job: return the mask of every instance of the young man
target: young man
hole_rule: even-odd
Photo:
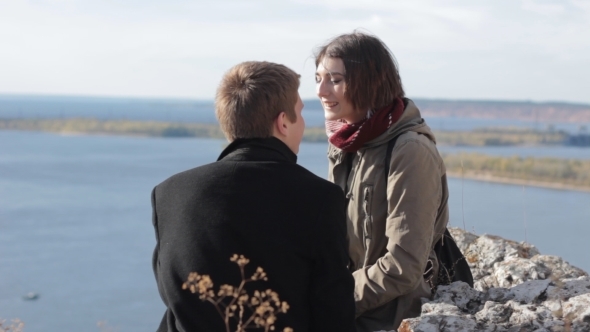
[[[182,288],[191,271],[210,276],[214,284],[213,295],[217,295],[219,286],[226,284],[238,286],[242,280],[239,267],[229,260],[234,254],[243,255],[251,261],[244,268],[244,278],[248,278],[261,266],[268,279],[246,283],[246,290],[251,297],[255,290],[262,291],[272,289],[289,307],[286,313],[278,313],[274,324],[276,332],[290,326],[295,332],[312,331],[354,331],[354,315],[353,279],[347,268],[348,260],[346,234],[345,197],[339,187],[314,175],[295,163],[305,124],[301,113],[303,105],[298,93],[299,75],[283,65],[265,62],[243,62],[226,73],[218,89],[216,99],[216,113],[222,129],[230,142],[216,162],[176,174],[155,187],[152,193],[153,220],[157,241],[153,259],[153,267],[160,294],[167,308],[158,331],[208,331],[226,331],[224,306],[219,312],[213,304]],[[232,331],[236,331],[237,311],[235,316],[229,318]],[[251,313],[245,312],[243,322]]]

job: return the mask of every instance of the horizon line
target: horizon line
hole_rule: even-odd
[[[213,103],[215,99],[203,99],[187,97],[175,97],[157,96],[153,97],[141,96],[121,96],[111,95],[57,94],[25,93],[4,93],[0,92],[0,99],[25,98],[41,99],[45,98],[50,99],[57,99],[61,98],[68,99],[91,99],[114,100],[161,101],[171,102],[176,101],[193,102],[208,103]],[[483,103],[501,103],[546,105],[565,104],[571,106],[577,106],[590,107],[590,103],[560,100],[544,100],[544,101],[528,99],[515,99],[463,98],[419,97],[408,98],[418,101],[445,102],[451,102],[468,103],[472,102]],[[319,102],[318,98],[302,98],[303,101],[315,101]]]

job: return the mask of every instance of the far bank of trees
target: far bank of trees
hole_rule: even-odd
[[[590,160],[572,160],[549,158],[498,157],[481,154],[452,154],[443,155],[448,171],[455,174],[462,174],[466,176],[492,176],[507,179],[554,183],[590,189]],[[202,137],[223,139],[224,135],[217,124],[158,122],[152,121],[105,120],[77,118],[72,119],[0,119],[0,130],[23,130],[70,133],[125,135],[163,137]],[[484,129],[465,132],[435,132],[439,144],[461,146],[532,145],[554,145],[563,144],[568,137],[566,133],[550,131],[539,131],[505,128],[499,129]],[[306,128],[304,140],[310,142],[326,142],[325,129],[320,127]]]
[[[590,189],[590,160],[580,160],[549,158],[535,158],[529,157],[525,158],[516,156],[508,157],[492,156],[475,153],[461,153],[457,154],[443,154],[443,158],[448,172],[456,175],[475,176],[485,176],[487,175],[500,178],[537,182],[541,182],[565,185],[585,189]]]
[[[217,124],[124,120],[101,120],[89,118],[70,118],[66,119],[0,119],[0,129],[40,131],[66,133],[104,134],[167,137],[199,137],[222,138],[225,137]],[[469,131],[440,131],[435,133],[439,144],[457,146],[497,146],[520,145],[554,145],[567,144],[570,136],[566,132],[546,130],[541,131],[517,128],[491,128]],[[310,142],[325,142],[327,138],[323,127],[307,127],[305,133],[304,140]]]

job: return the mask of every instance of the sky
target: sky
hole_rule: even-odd
[[[301,74],[300,94],[304,98],[315,98],[314,51],[335,36],[357,30],[376,35],[386,43],[398,61],[405,90],[408,97],[421,98],[553,101],[590,103],[590,0],[326,0],[195,0],[191,1],[171,0],[162,1],[146,0],[0,0],[0,94],[23,94],[212,99],[222,75],[235,64],[251,60],[270,61],[284,64]]]

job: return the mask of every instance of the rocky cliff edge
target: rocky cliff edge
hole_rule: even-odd
[[[537,332],[550,331],[590,331],[590,278],[586,272],[570,264],[557,256],[543,255],[531,244],[517,242],[490,235],[477,235],[452,227],[450,231],[469,263],[475,280],[474,288],[470,288],[467,284],[460,282],[438,288],[433,300],[423,303],[421,317],[404,320],[397,332],[480,331],[533,331]]]

